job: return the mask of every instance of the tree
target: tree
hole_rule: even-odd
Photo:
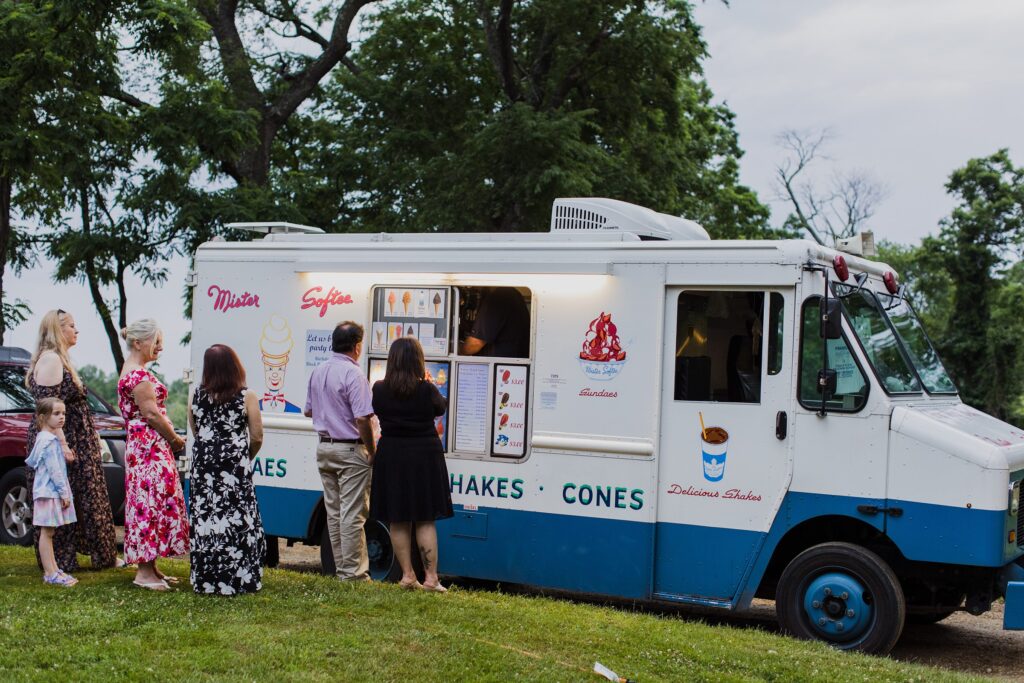
[[[1017,364],[1019,339],[1007,339],[1006,329],[1016,330],[1020,326],[1008,324],[1019,317],[1019,309],[1013,309],[1017,296],[1015,287],[1009,290],[1005,269],[1011,255],[1018,255],[1024,236],[1024,170],[1013,165],[1007,149],[1003,149],[988,157],[971,160],[951,174],[945,188],[959,203],[948,218],[942,221],[940,234],[933,246],[955,285],[950,315],[943,345],[948,366],[966,402],[1001,418],[1008,417],[1010,397],[1020,394]],[[1019,278],[1021,269],[1015,268],[1009,273]],[[994,320],[993,309],[998,310],[998,321]]]
[[[785,227],[801,232],[805,230],[820,244],[824,245],[826,236],[835,245],[838,240],[854,236],[874,215],[878,204],[885,198],[886,189],[866,172],[833,170],[828,186],[824,189],[807,178],[811,166],[821,160],[827,160],[823,150],[833,136],[829,129],[800,131],[789,129],[779,134],[776,139],[787,155],[775,170],[775,199],[791,204],[792,212],[785,221]]]
[[[702,221],[716,237],[767,235],[768,212],[753,192],[738,183],[739,146],[728,108],[714,104],[699,64],[707,52],[686,3],[586,2],[582,0],[465,3],[442,0],[401,0],[383,7],[368,20],[370,31],[354,58],[358,69],[337,72],[323,106],[342,134],[300,162],[341,186],[328,225],[353,224],[356,229],[402,231],[538,230],[546,228],[553,198],[603,194]]]

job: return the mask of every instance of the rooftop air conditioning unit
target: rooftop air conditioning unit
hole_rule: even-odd
[[[550,232],[555,233],[572,233],[610,231],[619,231],[634,234],[642,239],[661,240],[710,240],[706,230],[696,222],[683,218],[656,212],[650,209],[614,199],[602,198],[559,198],[553,203]]]

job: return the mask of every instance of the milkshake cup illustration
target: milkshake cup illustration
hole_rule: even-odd
[[[706,480],[716,482],[723,480],[727,455],[728,433],[724,428],[713,426],[703,430],[701,434],[701,442],[703,473]]]

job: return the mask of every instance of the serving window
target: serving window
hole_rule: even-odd
[[[384,378],[387,354],[393,341],[403,336],[415,336],[423,346],[428,377],[449,402],[448,412],[437,419],[436,426],[446,453],[452,457],[521,459],[528,454],[527,437],[530,420],[529,380],[531,368],[532,328],[532,292],[524,287],[431,286],[427,285],[381,286],[374,287],[369,349],[369,374],[371,383]]]

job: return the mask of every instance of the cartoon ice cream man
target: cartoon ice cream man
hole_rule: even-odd
[[[259,403],[261,411],[267,412],[302,413],[300,407],[285,400],[284,384],[290,352],[294,345],[289,325],[285,319],[275,313],[263,328],[260,340],[260,347],[264,369],[266,391]]]

